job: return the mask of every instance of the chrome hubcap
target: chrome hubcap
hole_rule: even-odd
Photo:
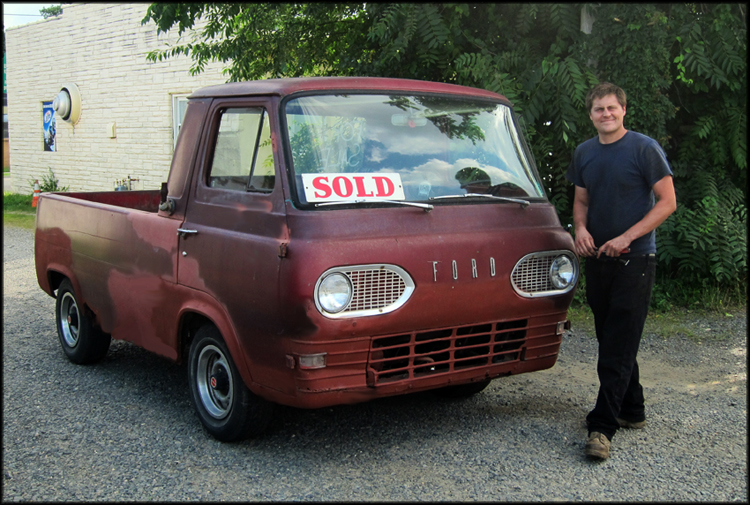
[[[80,322],[80,317],[79,310],[74,297],[70,292],[65,292],[63,296],[60,307],[60,317],[62,334],[66,345],[72,348],[76,346],[79,340]]]
[[[233,382],[228,361],[220,349],[213,345],[208,345],[202,349],[198,358],[196,375],[198,393],[202,403],[209,414],[216,419],[223,419],[230,413],[233,394]]]

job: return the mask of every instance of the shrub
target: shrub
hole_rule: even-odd
[[[48,174],[42,177],[40,184],[39,182],[41,192],[63,192],[69,190],[69,186],[59,186],[59,180],[55,177],[54,173],[50,167],[48,167]],[[38,179],[32,178],[28,180],[29,184],[33,191],[35,183]]]

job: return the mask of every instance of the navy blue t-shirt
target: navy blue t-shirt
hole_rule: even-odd
[[[622,234],[646,215],[656,203],[652,186],[664,177],[672,174],[664,151],[653,138],[629,130],[621,139],[611,144],[600,144],[598,136],[578,145],[565,177],[574,184],[587,190],[589,201],[587,220],[587,228],[597,247]],[[656,253],[655,232],[651,232],[633,241],[630,246],[630,253],[622,256]]]

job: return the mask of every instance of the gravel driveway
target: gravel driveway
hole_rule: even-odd
[[[3,387],[2,501],[145,501],[149,500],[306,501],[747,501],[746,314],[695,320],[696,333],[707,335],[701,342],[679,335],[665,339],[646,333],[639,356],[650,424],[643,430],[621,430],[615,437],[610,460],[590,463],[583,455],[586,413],[593,405],[597,390],[595,370],[596,343],[592,335],[576,327],[565,335],[558,363],[550,370],[495,380],[484,392],[468,400],[449,401],[424,393],[313,411],[279,407],[270,430],[261,438],[237,444],[218,443],[204,432],[190,404],[185,368],[122,341],[114,341],[103,363],[84,367],[69,363],[60,349],[54,326],[54,300],[38,289],[33,266],[33,233],[25,229],[4,228]]]

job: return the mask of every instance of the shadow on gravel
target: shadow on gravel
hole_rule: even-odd
[[[476,434],[488,430],[499,435],[510,430],[523,430],[534,424],[547,425],[553,415],[556,419],[557,430],[570,431],[585,414],[583,408],[547,385],[529,387],[527,375],[498,378],[483,392],[466,399],[449,399],[440,397],[429,391],[373,400],[369,402],[308,410],[276,405],[273,423],[262,436],[235,444],[221,444],[221,448],[270,452],[277,451],[280,445],[295,453],[302,452],[319,461],[330,444],[343,444],[349,451],[372,450],[372,440],[377,440],[384,450],[417,440],[425,446],[444,443],[446,435]],[[144,423],[165,427],[174,433],[163,433],[168,437],[181,433],[187,433],[200,439],[213,440],[203,429],[190,403],[186,368],[126,342],[114,340],[106,357],[97,365],[81,367],[70,364],[65,370],[81,378],[78,394],[84,393],[107,400],[108,408],[114,411],[135,414]]]

